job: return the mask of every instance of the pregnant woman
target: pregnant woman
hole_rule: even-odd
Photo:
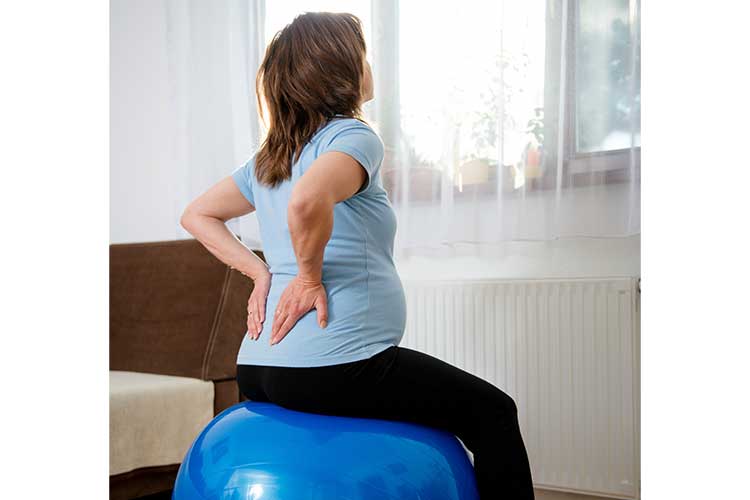
[[[398,346],[404,332],[406,311],[404,292],[392,258],[397,219],[379,177],[385,149],[378,135],[361,118],[361,105],[373,97],[373,83],[360,21],[351,14],[305,13],[275,35],[267,49],[255,83],[259,103],[269,126],[266,139],[252,158],[191,203],[182,216],[181,224],[219,259],[255,281],[248,305],[247,333],[239,350],[237,378],[241,391],[251,400],[268,401],[294,410],[335,415],[410,421],[455,433],[472,453],[481,499],[530,499],[534,496],[529,463],[512,398],[494,385],[436,358]],[[230,232],[225,221],[256,211],[268,267]]]

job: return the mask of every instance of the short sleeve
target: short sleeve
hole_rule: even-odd
[[[254,154],[247,162],[233,171],[231,175],[237,186],[246,199],[255,207],[253,192],[254,163],[255,159]]]
[[[357,123],[337,131],[330,140],[322,149],[319,154],[332,151],[342,152],[354,158],[366,170],[367,178],[364,184],[356,194],[366,191],[371,185],[378,172],[384,156],[384,147],[380,138],[372,129],[361,123]]]

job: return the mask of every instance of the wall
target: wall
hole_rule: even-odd
[[[538,242],[511,242],[490,247],[480,255],[469,255],[446,258],[412,257],[397,260],[396,264],[403,280],[456,279],[483,279],[487,278],[508,279],[528,279],[590,277],[640,276],[640,234],[631,237],[617,238],[575,238]]]
[[[168,63],[166,55],[166,20],[163,2],[147,0],[113,0],[110,5],[110,237],[112,243],[174,239],[178,234],[175,227],[174,185],[171,178],[174,144],[164,143],[165,130],[174,126],[168,82]]]

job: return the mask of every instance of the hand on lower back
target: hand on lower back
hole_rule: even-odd
[[[267,297],[270,289],[271,281],[270,273],[254,280],[254,288],[248,300],[247,310],[248,314],[247,321],[248,335],[255,340],[259,337],[265,317]]]
[[[326,292],[321,282],[305,281],[296,276],[287,286],[280,298],[274,316],[272,333],[270,343],[275,344],[282,340],[301,317],[313,309],[317,310],[318,322],[322,329],[326,327],[328,317]]]

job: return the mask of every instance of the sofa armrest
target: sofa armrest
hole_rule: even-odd
[[[253,288],[252,280],[235,270],[231,270],[227,272],[223,288],[222,298],[216,312],[216,318],[208,342],[203,362],[201,379],[219,381],[236,378],[236,359],[240,344],[247,330],[247,304],[249,296]]]
[[[246,304],[252,289],[252,281],[237,271],[231,269],[216,258],[195,239],[171,241],[110,245],[110,369],[181,376],[220,381],[234,378],[236,371],[236,355],[246,330]]]

